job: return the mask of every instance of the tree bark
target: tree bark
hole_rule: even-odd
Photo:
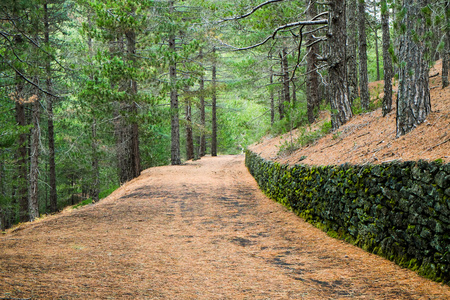
[[[206,152],[206,136],[205,132],[206,124],[205,103],[205,97],[204,92],[205,94],[204,85],[204,77],[203,72],[200,77],[199,88],[200,110],[200,123],[201,127],[200,140],[200,147],[199,156],[201,157],[205,156]],[[199,55],[201,60],[203,59],[203,53],[201,48],[200,51]]]
[[[348,75],[348,79],[349,99],[351,106],[359,95],[358,90],[358,74],[357,51],[357,38],[358,34],[357,17],[356,13],[357,9],[357,0],[347,0],[347,9],[348,7],[347,16],[348,20],[347,29],[347,55]]]
[[[129,167],[130,171],[129,177],[130,180],[139,176],[140,174],[140,162],[139,139],[139,127],[137,118],[138,116],[138,111],[136,103],[136,98],[138,89],[136,80],[132,78],[130,82],[129,94],[131,99],[131,103],[129,103],[131,115],[130,127],[131,131],[130,148],[129,150],[131,158],[130,166]],[[130,30],[126,32],[128,59],[128,61],[131,67],[135,68],[136,40],[136,34],[134,30]]]
[[[320,103],[319,96],[319,77],[317,69],[317,58],[319,51],[319,45],[320,44],[316,43],[310,47],[309,46],[307,57],[307,84],[306,88],[307,100],[307,111],[308,121],[311,125],[315,120],[315,110],[319,108]],[[310,19],[314,18],[317,14],[317,9],[316,4],[311,1],[309,5],[308,14],[308,18]],[[314,42],[313,34],[308,35],[308,45]],[[310,29],[313,29],[313,26],[310,26]]]
[[[421,8],[428,3],[422,0],[404,0],[403,5],[405,13],[402,22],[406,30],[400,37],[399,59],[400,63],[399,72],[399,84],[397,102],[397,137],[404,135],[412,130],[419,124],[423,122],[431,111],[430,95],[429,88],[429,71],[428,64],[425,57],[428,50],[422,41],[416,42],[417,38],[422,39],[425,32],[425,22],[421,21]]]
[[[94,115],[92,122],[91,128],[92,134],[92,140],[91,144],[92,150],[92,160],[93,178],[92,187],[90,192],[92,200],[95,202],[99,202],[100,182],[100,178],[99,157],[98,153],[97,134],[97,125],[95,116]]]
[[[283,81],[283,99],[286,105],[286,103],[291,103],[290,90],[289,71],[288,66],[287,47],[283,47],[281,55],[280,53],[282,71]]]
[[[29,220],[28,207],[28,200],[27,177],[27,149],[26,151],[27,134],[23,133],[19,135],[18,144],[17,160],[18,164],[17,171],[17,185],[16,198],[19,204],[19,222],[26,222]],[[16,121],[18,126],[22,127],[26,126],[25,108],[23,101],[24,101],[22,93],[23,87],[23,83],[20,78],[16,77],[18,81],[16,89],[16,95],[17,97],[15,105],[16,117]]]
[[[365,21],[366,23],[365,12],[365,0],[358,0],[358,25],[359,33],[358,31],[359,43],[359,58],[360,90],[360,97],[361,105],[362,109],[367,110],[369,109],[370,98],[368,86],[368,80],[367,57],[367,49],[366,30]]]
[[[270,67],[270,77],[269,81],[270,85],[269,89],[270,97],[270,107],[271,121],[271,125],[273,125],[275,120],[275,111],[274,88],[273,83],[274,85],[273,77],[274,77],[272,64]],[[269,57],[269,61],[271,62],[271,57]]]
[[[448,87],[449,83],[449,78],[448,78],[450,63],[450,28],[446,28],[444,37],[444,41],[445,45],[443,50],[442,65],[442,88]],[[445,16],[446,24],[450,24],[450,1],[446,1],[444,9],[445,11]]]
[[[100,177],[99,156],[97,138],[97,122],[95,114],[94,108],[91,108],[92,121],[91,128],[91,139],[92,161],[91,160],[92,168],[92,187],[90,191],[90,195],[94,203],[99,201],[100,185]],[[92,60],[93,54],[92,39],[89,35],[87,40],[89,52],[89,56]],[[92,22],[90,12],[88,12],[88,22],[89,26],[92,26]],[[90,80],[93,80],[93,76],[90,74]]]
[[[30,170],[30,188],[29,211],[29,215],[30,221],[34,221],[35,219],[39,217],[38,187],[39,161],[39,152],[40,130],[39,120],[40,116],[40,104],[36,94],[32,107],[32,121],[33,127],[31,135],[31,147],[30,151],[31,155]]]
[[[383,48],[384,86],[384,94],[382,108],[382,113],[385,117],[392,109],[392,82],[393,72],[392,63],[392,59],[391,55],[389,51],[390,45],[390,40],[389,17],[389,9],[386,0],[381,1],[381,16],[383,37]]]
[[[330,100],[331,108],[332,129],[335,130],[352,118],[352,112],[348,95],[346,53],[346,29],[345,6],[345,0],[336,0],[330,3],[328,41],[329,52],[328,54],[329,76],[330,83],[329,84],[328,96]]]
[[[193,138],[192,121],[191,106],[191,102],[189,98],[188,98],[186,102],[185,109],[185,118],[186,124],[185,128],[186,134],[186,160],[190,160],[194,159],[194,142]]]
[[[170,94],[171,114],[171,165],[181,165],[180,150],[180,143],[179,120],[178,101],[177,78],[177,70],[175,54],[176,52],[176,47],[175,34],[171,33],[169,37],[169,48],[171,52],[171,59],[169,68],[169,72],[171,88]],[[174,1],[169,1],[169,11],[172,15],[174,12]]]
[[[47,112],[48,124],[47,122],[48,132],[48,144],[49,173],[50,205],[51,212],[55,212],[58,210],[57,203],[56,176],[55,149],[54,117],[53,110],[53,97],[49,95],[46,95]],[[44,43],[49,47],[50,24],[48,18],[48,9],[47,4],[44,4]],[[46,59],[46,84],[48,92],[52,93],[52,72],[51,68],[50,59]]]
[[[376,63],[377,70],[377,79],[375,80],[379,81],[381,79],[380,76],[380,63],[379,56],[378,37],[377,26],[374,26],[375,44]],[[374,19],[377,24],[378,17],[377,19],[377,5],[376,1],[373,1],[373,5]]]
[[[212,77],[212,130],[211,151],[211,155],[213,156],[217,156],[217,98],[216,83],[217,79],[216,60],[215,54],[216,50],[214,46],[212,53],[213,51],[213,56]]]

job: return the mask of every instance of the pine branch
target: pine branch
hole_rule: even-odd
[[[7,65],[16,72],[17,76],[18,75],[28,83],[32,85],[38,89],[40,91],[50,96],[57,98],[59,98],[59,96],[53,94],[45,90],[44,90],[38,85],[32,81],[30,80],[23,74],[7,61],[4,56],[0,54],[0,56]]]
[[[265,6],[273,3],[285,1],[283,0],[270,0],[256,6],[253,8],[247,13],[243,15],[235,17],[229,18],[224,19],[218,22],[219,23],[225,22],[226,21],[239,20],[247,17],[251,15],[259,9]]]
[[[235,51],[249,50],[260,46],[264,44],[271,39],[275,39],[277,33],[282,30],[293,27],[311,25],[329,24],[327,19],[319,19],[321,20],[311,21],[303,21],[295,22],[283,25],[275,29],[273,33],[261,42],[253,45],[251,46],[240,48],[234,47],[225,43],[221,42],[225,45],[229,47],[234,48],[234,52]]]

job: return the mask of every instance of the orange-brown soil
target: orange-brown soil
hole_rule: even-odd
[[[244,166],[242,156],[209,157],[181,166],[158,167],[147,170],[138,178],[124,185],[107,198],[93,205],[63,212],[32,223],[23,224],[0,237],[0,298],[65,299],[350,299],[450,299],[450,287],[427,280],[382,258],[330,237],[263,195]]]
[[[385,117],[382,117],[381,108],[374,111],[354,116],[351,120],[336,131],[329,134],[310,145],[287,154],[279,151],[282,145],[297,140],[302,131],[296,130],[278,137],[268,137],[249,148],[265,158],[285,164],[293,165],[298,163],[316,165],[325,165],[349,163],[354,164],[360,164],[371,163],[376,164],[395,160],[406,161],[411,160],[416,161],[420,159],[431,160],[441,159],[445,163],[450,162],[450,86],[444,89],[441,88],[441,76],[432,76],[441,72],[442,62],[438,61],[430,72],[430,87],[432,111],[426,121],[409,133],[399,138],[396,137],[396,123],[395,96],[393,101],[394,110]],[[382,101],[384,81],[370,83],[371,101]],[[319,121],[311,126],[312,130],[318,129],[322,123],[329,120],[329,114],[323,112]]]

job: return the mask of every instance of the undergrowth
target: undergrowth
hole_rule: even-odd
[[[278,155],[292,154],[292,153],[301,148],[310,145],[327,134],[331,131],[331,121],[325,122],[321,125],[320,129],[312,131],[309,127],[309,131],[306,126],[300,128],[300,133],[296,138],[292,137],[285,141],[279,148]]]
[[[113,186],[108,189],[104,190],[99,193],[99,198],[100,200],[107,197],[108,196],[118,188],[120,186]],[[88,205],[93,203],[93,202],[92,198],[89,198],[82,201],[77,204],[72,206],[72,208],[76,209],[83,206]]]

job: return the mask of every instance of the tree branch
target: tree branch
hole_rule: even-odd
[[[300,62],[301,52],[301,47],[303,39],[303,34],[302,32],[305,25],[304,25],[300,27],[300,29],[299,33],[300,39],[298,47],[298,55],[296,64],[291,77],[290,79],[291,83],[295,75],[297,69]]]
[[[302,21],[286,24],[279,27],[275,29],[273,33],[261,42],[247,47],[241,48],[237,48],[222,42],[221,40],[221,43],[235,49],[234,50],[234,51],[238,51],[247,50],[255,48],[264,44],[271,39],[275,39],[276,34],[281,30],[289,28],[298,26],[313,25],[328,24],[328,20],[326,19],[319,19],[321,20],[311,21]]]
[[[281,2],[285,0],[269,0],[257,6],[256,6],[249,12],[243,15],[235,17],[229,18],[224,19],[218,22],[221,23],[226,21],[239,20],[245,18],[251,15],[259,9],[263,7],[272,3]]]
[[[6,61],[4,56],[0,54],[0,56],[7,65],[15,71],[17,75],[18,75],[22,78],[27,82],[35,87],[40,91],[50,96],[57,98],[59,98],[59,96],[57,96],[49,92],[44,90],[38,85],[30,80],[18,70],[12,65],[7,61]]]

